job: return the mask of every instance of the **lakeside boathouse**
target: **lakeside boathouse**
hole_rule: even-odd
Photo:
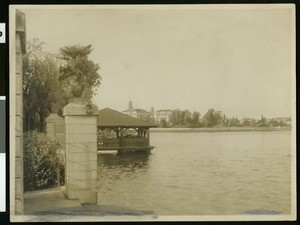
[[[149,129],[152,127],[157,127],[155,124],[147,122],[108,108],[103,109],[99,111],[97,122],[98,133],[98,137],[97,150],[100,151],[112,150],[116,150],[120,153],[134,152],[141,151],[145,152],[149,152],[155,147],[150,145],[150,133]]]

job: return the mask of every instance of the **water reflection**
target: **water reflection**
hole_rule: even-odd
[[[264,215],[290,214],[291,210],[291,160],[289,156],[291,152],[290,133],[263,132],[233,133],[152,133],[152,144],[158,147],[150,154],[98,154],[98,202],[102,204],[120,206],[126,208],[155,211],[157,215]]]
[[[138,153],[122,154],[99,154],[98,157],[98,165],[100,168],[111,169],[119,168],[120,170],[124,169],[128,172],[129,171],[134,171],[137,169],[144,169],[148,167],[150,154],[148,153],[140,153],[136,152]]]

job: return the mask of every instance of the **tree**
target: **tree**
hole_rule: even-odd
[[[260,127],[266,127],[267,125],[266,116],[265,118],[262,114],[261,116],[261,119],[257,122],[257,126]]]
[[[229,119],[228,120],[227,126],[230,127],[234,127],[241,126],[239,119],[235,118],[237,117],[233,117]]]
[[[63,62],[59,69],[59,79],[65,87],[69,98],[75,97],[80,98],[87,103],[91,102],[92,97],[96,89],[101,83],[101,77],[98,72],[100,66],[89,59],[89,56],[92,51],[91,45],[86,46],[76,45],[66,46],[60,49],[60,55],[59,57]]]
[[[223,120],[222,116],[221,111],[216,111],[213,109],[209,109],[207,113],[204,115],[202,120],[205,127],[218,127],[222,126],[222,122]]]
[[[192,126],[194,127],[198,127],[199,126],[200,114],[199,112],[194,111],[192,114]]]
[[[27,43],[27,51],[23,58],[23,95],[24,127],[24,131],[36,130],[42,131],[44,130],[45,120],[49,115],[52,107],[54,103],[59,105],[58,107],[66,104],[66,96],[63,88],[58,81],[58,64],[57,60],[54,56],[43,51],[43,45],[46,44],[36,39],[34,39]]]
[[[192,115],[190,111],[189,110],[185,110],[175,109],[177,110],[172,110],[170,117],[170,122],[174,125],[172,126],[183,127],[189,126],[192,122]]]
[[[167,128],[168,126],[166,119],[165,120],[164,118],[160,120],[159,126],[163,128]]]
[[[182,123],[184,126],[188,126],[189,127],[192,122],[192,115],[190,111],[189,110],[185,110],[181,112],[182,119]]]
[[[174,126],[180,126],[182,125],[181,118],[181,110],[177,109],[176,110],[172,110],[170,117],[170,121],[173,125]]]

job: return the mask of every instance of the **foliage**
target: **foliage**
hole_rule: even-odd
[[[42,47],[46,44],[36,39],[34,39],[27,43],[27,51],[23,58],[23,89],[24,131],[28,131],[35,130],[44,131],[45,127],[45,120],[54,108],[57,108],[56,113],[64,107],[68,103],[69,99],[76,97],[81,97],[85,102],[90,103],[93,93],[100,84],[101,77],[98,73],[99,65],[88,59],[88,57],[92,50],[91,45],[83,47],[81,46],[72,46],[61,48],[59,58],[53,55],[45,52]]]
[[[63,162],[59,155],[57,154],[57,150],[59,146],[57,142],[51,141],[44,133],[40,133],[36,131],[24,133],[24,187],[25,191],[47,188],[56,185],[60,184],[63,179],[59,181],[58,180],[64,173],[64,169]]]
[[[61,109],[67,102],[67,97],[63,87],[58,80],[58,64],[57,60],[53,55],[45,53],[43,50],[44,43],[39,41],[38,39],[33,39],[32,41],[27,43],[27,51],[23,58],[23,95],[24,127],[24,131],[36,130],[42,131],[44,130],[45,120],[49,115],[53,104],[57,104]]]
[[[221,127],[223,123],[223,119],[222,116],[221,111],[216,111],[213,109],[209,109],[208,111],[203,117],[202,121],[205,127]]]
[[[159,126],[163,128],[167,128],[168,126],[166,119],[165,120],[164,118],[160,120]]]
[[[258,121],[257,126],[260,127],[266,127],[267,126],[266,119],[263,115],[262,115],[260,120]]]
[[[200,114],[199,112],[195,112],[191,113],[189,110],[185,110],[175,109],[177,110],[172,110],[170,117],[170,122],[176,127],[197,127],[200,125],[199,122]]]
[[[200,116],[201,116],[199,112],[194,111],[192,114],[191,122],[190,126],[193,127],[198,127],[202,126],[200,124]]]
[[[191,128],[200,127],[208,128],[213,127],[272,127],[270,128],[279,127],[287,127],[285,128],[291,127],[290,122],[287,118],[280,118],[268,120],[262,115],[260,120],[256,120],[252,118],[245,118],[242,120],[240,120],[236,117],[228,117],[220,111],[212,108],[206,112],[202,118],[201,117],[200,113],[195,111],[192,114],[190,111],[177,109],[172,111],[169,121],[163,121],[159,123],[160,127],[164,127],[165,123],[172,127],[187,127]]]
[[[96,89],[101,83],[101,78],[98,72],[100,66],[89,59],[89,56],[92,51],[91,45],[86,46],[76,45],[71,46],[66,46],[60,49],[60,55],[59,57],[63,62],[59,69],[59,79],[63,84],[68,94],[69,98],[76,97],[80,97],[84,102],[89,103]]]
[[[222,127],[238,127],[243,126],[240,121],[240,120],[235,117],[227,118],[226,115],[223,115],[222,118]]]

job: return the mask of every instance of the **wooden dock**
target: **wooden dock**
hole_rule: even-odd
[[[152,149],[156,148],[154,146],[150,146],[148,147],[143,147],[145,148],[137,147],[130,147],[132,148],[124,147],[120,147],[116,148],[110,147],[103,147],[97,151],[98,153],[99,154],[105,151],[116,151],[121,154],[126,153],[150,153]]]

